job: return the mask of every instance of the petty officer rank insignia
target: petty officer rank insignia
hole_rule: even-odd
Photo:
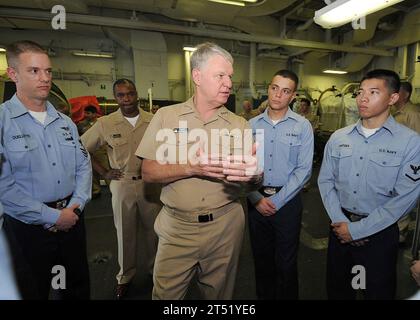
[[[414,182],[418,182],[420,179],[420,166],[411,164],[410,167],[409,173],[407,173],[404,175]]]

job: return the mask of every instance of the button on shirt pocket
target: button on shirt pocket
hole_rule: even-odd
[[[14,139],[12,138],[6,145],[6,147],[9,152],[10,162],[13,168],[21,168],[30,169],[30,164],[32,157],[33,153],[37,150],[38,146],[37,142],[29,137]]]
[[[283,143],[282,148],[288,152],[288,160],[291,165],[296,166],[298,163],[298,158],[302,143],[300,139],[298,137],[292,136],[281,136],[279,140]]]
[[[381,153],[373,153],[369,155],[369,162],[367,174],[367,179],[370,188],[371,188],[376,192],[383,195],[388,196],[392,196],[392,191],[398,176],[398,174],[402,158],[397,156],[392,156]]]
[[[351,170],[352,166],[352,156],[353,152],[352,148],[336,148],[332,150],[331,157],[333,161],[334,170],[334,174],[336,178],[340,181],[344,182],[348,180],[349,174]]]
[[[112,149],[112,152],[114,161],[116,161],[119,168],[123,168],[128,160],[128,154],[129,150],[128,139],[120,134],[114,134],[109,138],[108,143]]]
[[[192,153],[191,157],[194,157],[199,147],[199,142],[194,141],[190,142],[188,140],[188,134],[186,130],[181,132],[178,131],[178,127],[173,129],[163,129],[160,133],[156,138],[159,143],[157,148],[155,157],[158,162],[162,164],[184,164],[188,163],[188,159],[189,153]],[[190,152],[190,148],[194,145],[195,147]]]
[[[242,136],[236,135],[222,135],[218,138],[211,142],[209,153],[214,154],[219,154],[221,158],[225,158],[228,156],[244,156],[243,151],[244,149]]]

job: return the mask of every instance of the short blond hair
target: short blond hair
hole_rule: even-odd
[[[20,41],[17,41],[10,44],[6,47],[6,59],[9,67],[11,67],[16,68],[19,55],[26,52],[39,53],[47,54],[47,52],[42,46],[37,43],[30,40],[24,40]]]

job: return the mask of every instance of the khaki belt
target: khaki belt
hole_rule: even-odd
[[[119,180],[132,180],[136,181],[138,180],[142,180],[142,176],[138,174],[126,173],[124,173],[124,176]]]
[[[189,222],[193,222],[204,223],[212,221],[217,218],[226,214],[236,207],[240,206],[240,202],[232,202],[222,207],[210,210],[199,212],[191,212],[193,213],[184,212],[164,206],[165,211],[178,219]]]

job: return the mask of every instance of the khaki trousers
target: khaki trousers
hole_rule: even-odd
[[[158,185],[146,184],[141,180],[135,180],[124,179],[120,180],[112,180],[110,184],[110,190],[112,194],[112,204],[114,216],[114,222],[117,233],[118,251],[118,259],[120,270],[116,277],[119,285],[130,282],[136,273],[137,251],[137,241],[138,229],[145,244],[146,251],[143,256],[148,270],[152,273],[157,244],[157,237],[154,231],[153,227],[156,217],[162,206],[159,200],[160,190]]]
[[[99,149],[94,152],[93,156],[105,169],[109,170],[109,162],[107,153],[105,145],[99,148]],[[93,171],[92,182],[92,196],[95,196],[100,194],[101,193],[101,189],[100,182],[101,176],[95,171]],[[109,182],[107,179],[107,183],[109,186]]]
[[[197,274],[199,287],[204,299],[232,299],[239,257],[243,238],[245,218],[242,206],[238,203],[227,213],[211,221],[203,223],[183,221],[175,217],[163,207],[155,222],[155,230],[159,238],[158,250],[156,256],[153,279],[154,285],[152,299],[183,299],[187,291],[190,282],[194,275]]]

